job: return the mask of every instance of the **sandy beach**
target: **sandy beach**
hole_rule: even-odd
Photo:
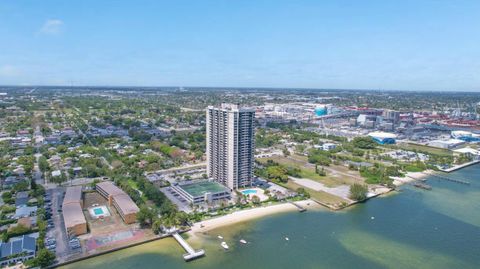
[[[398,186],[412,182],[418,180],[422,180],[427,177],[432,172],[434,172],[431,170],[426,170],[423,172],[407,172],[405,175],[405,177],[390,177],[394,180],[393,183],[394,185]]]
[[[299,210],[295,206],[289,203],[283,203],[281,204],[269,205],[261,207],[254,208],[237,211],[233,213],[226,215],[202,221],[194,224],[190,232],[192,234],[205,232],[221,227],[250,220],[262,217],[279,213]],[[318,204],[313,201],[309,200],[294,202],[304,207],[310,209],[317,208],[321,208]]]

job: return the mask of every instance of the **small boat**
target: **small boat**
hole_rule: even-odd
[[[372,216],[371,219],[374,220],[376,218]]]
[[[241,238],[240,243],[245,244],[247,244],[247,241],[243,239],[242,240]]]
[[[227,249],[228,251],[229,247],[226,242],[222,242],[221,245],[226,251]]]
[[[218,235],[217,237],[218,239],[222,239],[224,238],[220,235]]]
[[[284,238],[286,239],[284,240],[289,241],[289,238],[287,237]]]

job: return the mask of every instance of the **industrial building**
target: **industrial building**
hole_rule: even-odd
[[[451,136],[453,139],[457,139],[462,140],[468,142],[480,142],[480,134],[476,134],[471,132],[465,131],[453,131],[451,132]]]
[[[396,142],[397,135],[393,134],[394,133],[380,132],[374,132],[367,134],[371,137],[378,143],[381,144],[395,144]]]
[[[84,215],[83,210],[83,201],[82,186],[77,186],[73,187],[67,187],[65,195],[62,205],[63,215],[65,228],[68,235],[72,236],[76,236],[81,235],[87,233],[87,222]]]
[[[191,204],[196,205],[205,203],[210,204],[217,201],[226,199],[230,199],[231,195],[229,189],[218,183],[213,181],[201,181],[199,182],[191,182],[184,184],[173,184],[171,188],[183,198]]]
[[[251,186],[253,176],[254,156],[254,123],[255,113],[254,109],[242,108],[235,104],[222,104],[221,108],[209,106],[206,111],[207,165],[207,173],[209,177],[232,190],[249,186]]]
[[[122,190],[113,184],[112,182],[107,181],[96,184],[96,189],[98,193],[108,200],[109,205],[114,207],[117,211],[123,220],[126,224],[130,224],[136,222],[136,216],[139,211],[138,207],[130,197]]]
[[[462,145],[466,143],[465,141],[457,139],[450,139],[448,140],[433,140],[428,143],[428,146],[446,149],[450,149],[455,148]]]

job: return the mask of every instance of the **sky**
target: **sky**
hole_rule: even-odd
[[[199,0],[144,1],[98,0],[0,0],[0,85],[152,86],[270,87],[293,88],[361,89],[456,91],[480,91],[480,1],[375,0],[237,0],[221,1]]]

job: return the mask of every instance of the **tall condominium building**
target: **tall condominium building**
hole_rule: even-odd
[[[209,177],[222,184],[232,190],[244,187],[251,186],[253,175],[254,149],[254,124],[255,112],[253,109],[241,108],[237,105],[233,104],[222,104],[221,107],[215,107],[209,106],[206,113],[207,123],[207,173]]]

